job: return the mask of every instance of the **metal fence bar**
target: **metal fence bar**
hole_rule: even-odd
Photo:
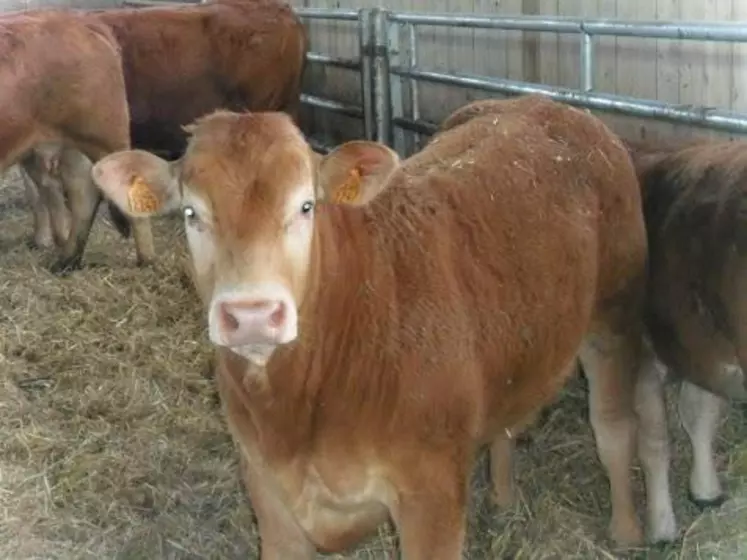
[[[445,73],[419,69],[416,64],[390,64],[390,74],[398,79],[407,77],[411,85],[421,81],[468,88],[507,95],[542,94],[558,101],[590,110],[598,110],[636,117],[649,118],[737,133],[747,133],[747,114],[707,107],[687,105],[676,105],[659,101],[612,94],[594,92],[594,36],[603,35],[665,39],[682,39],[698,41],[747,42],[747,25],[741,23],[635,22],[604,20],[587,20],[571,17],[522,16],[514,17],[497,17],[447,13],[432,13],[388,12],[384,24],[393,27],[405,25],[411,30],[416,26],[434,26],[479,29],[493,29],[576,34],[580,36],[580,78],[579,89],[575,89],[460,73]],[[433,123],[426,122],[413,112],[412,118],[396,115],[390,117],[391,126],[418,134],[431,134],[439,128]],[[411,41],[417,40],[412,30]]]
[[[306,57],[307,61],[345,69],[361,71],[361,61],[358,59],[350,59],[330,56],[330,55],[314,52],[308,52]]]
[[[450,74],[430,71],[412,70],[402,67],[392,67],[391,72],[396,75],[441,84],[468,87],[485,91],[511,95],[542,94],[562,102],[579,107],[623,114],[630,116],[650,118],[735,132],[747,133],[747,115],[713,108],[682,105],[673,105],[663,102],[645,99],[639,99],[604,93],[586,93],[573,89],[495,78],[458,73]]]
[[[429,13],[391,12],[389,19],[392,23],[407,23],[417,25],[449,27],[461,27],[475,29],[494,29],[543,32],[568,33],[587,33],[591,35],[609,35],[613,36],[706,41],[741,42],[747,41],[747,26],[741,23],[656,21],[652,22],[624,21],[601,19],[591,20],[574,17],[522,16],[482,16],[454,13]]]
[[[294,7],[293,10],[299,17],[306,17],[311,19],[345,21],[357,21],[359,18],[359,10],[347,9],[331,9]]]
[[[359,40],[360,78],[360,82],[363,116],[364,137],[369,140],[374,140],[374,119],[373,82],[373,63],[372,61],[374,54],[371,15],[370,9],[360,9],[358,30]]]
[[[593,36],[584,32],[582,35],[580,59],[581,61],[581,90],[585,92],[589,92],[593,90],[594,63]]]
[[[374,78],[373,82],[374,92],[374,110],[376,129],[375,139],[388,145],[392,145],[392,137],[391,133],[392,127],[390,79],[390,71],[388,41],[388,13],[378,8],[374,8],[372,12],[373,35],[375,55],[373,60]]]
[[[408,24],[407,26],[409,37],[409,68],[414,71],[417,67],[418,61],[417,27],[413,24]],[[421,118],[420,114],[419,93],[419,84],[417,80],[410,80],[410,100],[411,116],[414,122],[418,122]],[[420,149],[422,139],[420,134],[414,131],[414,150]]]

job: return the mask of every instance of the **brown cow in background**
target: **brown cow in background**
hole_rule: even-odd
[[[674,141],[654,143],[628,142],[641,182],[650,252],[650,274],[646,318],[654,354],[649,353],[645,368],[653,391],[661,384],[662,362],[671,377],[679,381],[679,416],[692,445],[693,459],[689,487],[691,499],[702,508],[720,504],[724,498],[713,454],[713,443],[727,400],[747,400],[747,388],[744,371],[747,366],[747,142]],[[659,427],[661,441],[666,443],[667,429],[663,411]]]
[[[142,151],[121,152],[95,165],[93,175],[107,197],[129,215],[143,217],[181,207],[211,340],[218,348],[217,376],[229,427],[240,448],[244,480],[257,516],[264,558],[312,559],[315,550],[338,551],[351,546],[390,516],[398,527],[403,556],[409,560],[462,558],[469,480],[477,450],[489,444],[502,478],[510,434],[556,396],[580,354],[590,384],[590,410],[599,456],[611,480],[611,535],[622,544],[642,542],[630,481],[636,430],[632,401],[642,334],[641,311],[646,271],[646,242],[639,186],[626,149],[598,118],[539,96],[487,102],[483,113],[441,133],[420,152],[404,161],[384,145],[361,141],[344,144],[322,160],[316,179],[311,149],[291,120],[284,114],[216,112],[197,121],[183,159],[171,163]],[[640,448],[646,476],[662,465],[651,447]],[[672,537],[660,518],[650,515],[652,537]],[[495,484],[498,501],[508,502],[502,479]]]
[[[207,4],[127,9],[95,10],[75,13],[103,22],[111,29],[121,48],[130,118],[131,141],[133,146],[177,158],[185,148],[186,136],[182,127],[202,115],[219,108],[238,110],[279,110],[296,117],[300,101],[300,88],[307,47],[306,32],[301,22],[286,3],[275,0],[221,0]],[[23,163],[28,174],[36,179],[37,186],[54,181],[45,168],[38,166],[44,159],[38,156]],[[59,168],[62,173],[66,166],[90,169],[90,163],[78,154],[68,152]],[[126,233],[128,222],[113,208],[114,223]],[[37,214],[45,211],[37,204]]]
[[[0,172],[21,161],[35,146],[63,144],[81,152],[94,161],[111,152],[129,147],[128,113],[120,58],[116,42],[107,26],[92,20],[83,20],[72,13],[49,10],[0,15],[0,90],[3,96],[0,111]],[[60,190],[56,199],[45,201],[54,215],[35,213],[36,241],[43,245],[50,244],[53,229],[57,243],[63,248],[52,269],[60,272],[79,259],[87,239],[94,210],[101,198],[90,178],[90,173],[68,166],[64,171],[72,217],[59,211],[62,195]],[[135,228],[143,242],[137,245],[138,255],[143,261],[152,258],[153,250],[148,221],[137,220]],[[35,189],[29,189],[31,201],[41,205],[41,193]]]

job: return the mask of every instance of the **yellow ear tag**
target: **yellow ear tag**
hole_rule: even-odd
[[[361,184],[361,174],[359,168],[354,168],[350,173],[348,178],[335,191],[333,202],[338,203],[350,203],[355,201],[359,197]]]
[[[131,211],[138,213],[149,213],[157,211],[160,206],[159,200],[149,185],[140,177],[135,177],[130,186],[128,193],[128,200]]]

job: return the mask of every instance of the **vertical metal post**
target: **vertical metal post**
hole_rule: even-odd
[[[581,44],[581,51],[580,55],[581,59],[581,90],[585,92],[589,92],[593,90],[593,64],[594,60],[593,45],[593,36],[586,31],[582,31]]]
[[[414,122],[420,120],[419,94],[419,84],[417,79],[409,78],[411,118]],[[413,70],[417,68],[418,60],[417,35],[417,29],[415,24],[408,24],[409,38],[409,69]],[[412,152],[419,150],[422,139],[420,133],[414,132],[411,136],[414,140]]]
[[[371,9],[363,8],[359,10],[358,21],[359,47],[360,72],[361,88],[361,101],[363,112],[363,121],[364,137],[368,140],[374,140],[374,111],[373,94],[372,90],[373,86],[373,65],[372,58],[374,55],[373,40],[373,36],[371,24]]]
[[[404,109],[405,93],[405,89],[403,85],[405,78],[390,75],[390,85],[391,107],[390,112],[391,118],[400,118],[405,117]],[[390,23],[387,17],[386,23],[387,27],[389,66],[393,65],[397,67],[401,67],[402,56],[400,45],[400,40],[401,26],[397,23]],[[407,136],[405,131],[401,127],[395,126],[390,120],[391,134],[393,138],[393,142],[391,146],[400,156],[405,156],[407,148],[406,143]]]
[[[391,95],[389,66],[388,21],[387,12],[375,7],[372,12],[375,56],[373,61],[374,79],[374,115],[376,126],[375,140],[388,145],[392,145],[391,124]]]

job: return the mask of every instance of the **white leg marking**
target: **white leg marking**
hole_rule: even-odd
[[[714,504],[721,500],[723,495],[715,463],[713,451],[713,443],[725,403],[723,399],[687,381],[683,381],[679,392],[679,413],[682,424],[690,439],[693,455],[693,462],[690,480],[690,490],[693,498],[702,505]]]
[[[669,478],[670,450],[664,392],[664,381],[665,373],[657,364],[651,355],[647,354],[642,364],[636,386],[636,410],[639,417],[638,444],[638,452],[644,475],[647,500],[647,524],[650,542],[673,541],[677,535],[676,519],[673,510]]]

